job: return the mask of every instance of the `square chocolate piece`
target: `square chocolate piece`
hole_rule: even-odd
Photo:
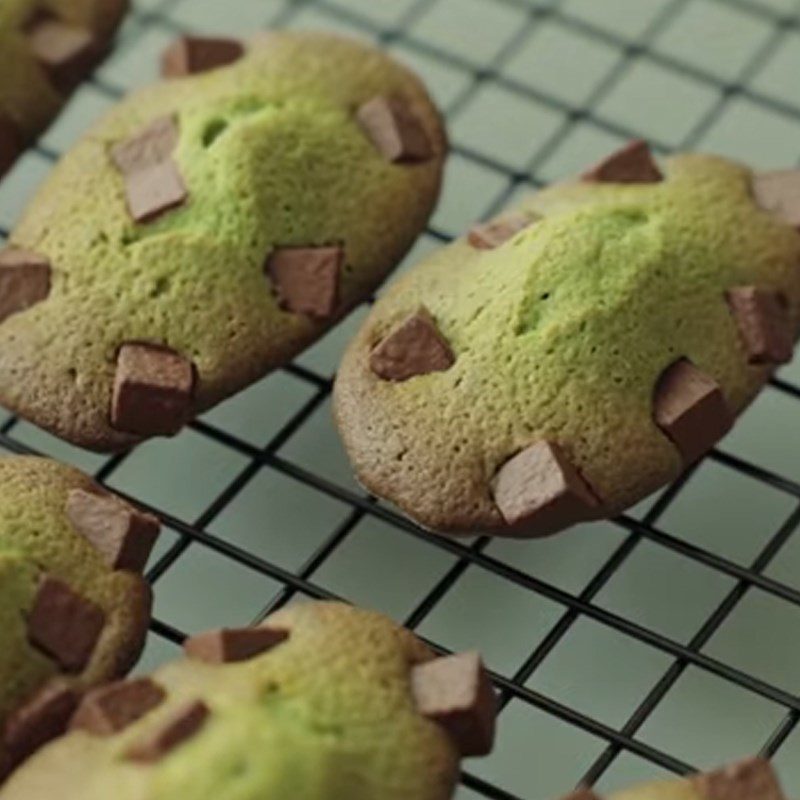
[[[178,432],[191,417],[194,382],[194,370],[192,362],[173,350],[157,345],[133,342],[123,344],[118,354],[112,399],[111,426],[118,430],[140,435],[170,435]]]
[[[649,146],[644,140],[638,139],[630,142],[615,152],[583,174],[582,179],[587,181],[621,183],[650,183],[663,181],[663,177],[652,157]]]
[[[210,713],[209,708],[200,700],[187,703],[175,710],[161,725],[156,731],[136,742],[126,751],[126,756],[129,760],[146,763],[154,763],[160,760],[171,751],[195,735],[205,723]]]
[[[13,314],[24,310],[46,299],[49,295],[51,284],[51,267],[48,259],[35,253],[24,250],[10,248],[0,251],[0,323]]]
[[[117,570],[126,570],[142,573],[160,530],[159,520],[153,516],[140,511],[110,494],[86,491],[82,489],[72,489],[68,496],[66,508],[67,517],[78,532],[82,534],[95,548],[111,568]]]
[[[726,295],[727,302],[736,324],[750,364],[783,364],[791,360],[793,353],[793,334],[791,322],[785,300],[780,293],[775,290],[753,286],[743,286],[729,290]]]
[[[685,463],[693,463],[713,447],[732,426],[733,418],[721,389],[714,379],[700,370],[687,359],[683,358],[675,362],[664,370],[658,380],[654,394],[654,421],[675,445],[681,454]]]
[[[455,356],[449,343],[440,332],[434,319],[426,309],[422,308],[397,325],[370,353],[370,367],[373,373],[384,380],[403,381],[416,376],[449,369],[455,362]]]
[[[492,484],[493,497],[499,511],[509,527],[527,536],[544,536],[569,525],[596,517],[600,510],[600,504],[586,482],[557,444],[542,440],[526,448],[504,463],[497,472]]]
[[[474,225],[468,233],[468,242],[477,249],[494,249],[500,246],[533,223],[534,219],[527,215],[519,213],[508,213],[487,222]]]
[[[268,258],[266,269],[283,308],[294,313],[304,314],[320,319],[330,318],[335,313],[338,302],[340,276],[345,260],[344,249],[340,246],[322,246],[318,247],[283,247],[275,249]]]
[[[110,736],[124,729],[141,718],[164,701],[166,694],[163,689],[148,678],[120,681],[96,688],[85,695],[69,724],[70,730],[83,730],[99,736]]]
[[[169,160],[179,141],[179,128],[174,116],[165,116],[158,118],[140,130],[133,136],[114,145],[111,149],[111,157],[116,167],[124,176],[147,169]]]
[[[46,71],[54,87],[63,93],[69,92],[88,74],[103,52],[92,32],[88,29],[69,24],[53,17],[41,16],[28,29],[28,39],[33,55]]]
[[[389,162],[407,163],[424,162],[433,156],[433,148],[424,127],[406,100],[397,96],[388,97],[378,96],[363,104],[357,111],[357,121],[378,152]]]
[[[75,673],[81,672],[89,662],[105,625],[105,612],[98,605],[76,593],[63,581],[48,575],[41,580],[33,607],[28,615],[27,626],[28,638],[31,644],[56,661],[66,672]]]
[[[243,56],[244,48],[241,42],[232,39],[186,36],[173,43],[163,54],[161,75],[168,78],[179,77],[203,72],[233,63]]]
[[[494,738],[497,701],[488,676],[478,653],[470,652],[437,659],[414,667],[411,675],[412,691],[419,713],[440,725],[447,731],[462,756],[486,755],[491,750]]]
[[[184,650],[188,656],[197,660],[216,664],[231,663],[249,659],[268,651],[289,638],[289,631],[264,625],[256,627],[229,629],[221,629],[192,636],[184,642]]]
[[[12,712],[6,722],[3,732],[3,744],[9,753],[12,765],[18,764],[49,741],[62,734],[66,730],[68,722],[79,701],[79,694],[62,680],[55,680],[46,685],[37,694],[21,707]]]
[[[137,223],[150,223],[167,212],[184,204],[188,196],[188,192],[182,177],[176,165],[171,159],[143,169],[137,170],[126,175],[125,184],[127,202],[130,215]]]

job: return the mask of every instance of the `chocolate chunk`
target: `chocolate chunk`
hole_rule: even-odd
[[[421,308],[393,329],[372,351],[370,357],[370,367],[375,374],[385,380],[402,381],[415,376],[449,369],[455,362],[455,356],[449,344],[440,333],[435,321],[426,309]]]
[[[27,632],[30,643],[56,661],[65,671],[76,673],[82,671],[88,664],[105,624],[105,613],[99,606],[77,594],[63,581],[48,575],[41,580],[34,603],[27,620]]]
[[[14,313],[22,311],[47,298],[50,292],[51,278],[51,267],[48,259],[35,253],[19,249],[7,249],[0,251],[0,323]]]
[[[169,160],[179,141],[179,129],[174,116],[164,116],[155,120],[140,130],[132,137],[116,144],[111,149],[111,157],[118,170],[126,176],[155,166]]]
[[[532,217],[519,213],[509,213],[496,218],[488,222],[474,225],[470,230],[468,236],[468,242],[474,247],[480,249],[493,249],[498,247],[522,230],[528,227],[534,221]]]
[[[791,323],[785,301],[779,292],[754,286],[743,286],[729,290],[726,295],[727,302],[736,322],[749,362],[753,364],[782,364],[791,360],[793,353],[793,340]]]
[[[29,701],[10,715],[3,730],[3,744],[9,754],[12,765],[19,763],[52,739],[62,734],[66,730],[68,722],[79,701],[79,694],[63,681],[55,680],[46,685]]]
[[[188,196],[188,192],[182,177],[175,163],[170,160],[145,169],[139,170],[126,176],[125,185],[128,208],[132,218],[137,222],[142,223],[152,222],[163,214],[184,204]]]
[[[126,198],[129,211],[134,220],[141,223],[150,222],[165,213],[185,203],[188,194],[184,181],[176,163],[171,156],[179,140],[179,130],[174,116],[159,117],[130,138],[114,145],[111,150],[111,157],[116,167],[125,177]]]
[[[289,631],[263,626],[237,629],[221,629],[194,636],[184,642],[184,651],[192,658],[210,663],[220,664],[242,661],[263,653],[289,638]]]
[[[132,745],[126,752],[126,756],[129,760],[147,763],[157,762],[172,750],[197,733],[205,723],[210,712],[207,706],[201,701],[191,701],[178,708],[161,725],[157,730]]]
[[[492,482],[494,500],[505,522],[527,536],[542,536],[597,515],[600,504],[588,485],[557,444],[542,440],[522,450],[501,466]]]
[[[78,532],[88,539],[111,568],[117,570],[127,570],[142,573],[160,530],[159,519],[140,511],[109,494],[101,494],[73,488],[69,493],[66,506],[67,517]]]
[[[648,144],[643,140],[633,140],[583,174],[582,179],[588,181],[619,183],[649,183],[662,181],[663,177],[652,157]]]
[[[45,70],[53,86],[62,93],[66,93],[73,89],[89,72],[102,54],[102,49],[90,30],[67,23],[50,16],[38,16],[28,29],[28,41],[34,57]]]
[[[720,387],[711,377],[697,368],[687,359],[683,358],[673,363],[663,371],[657,382],[654,394],[654,421],[677,447],[686,463],[692,463],[709,450],[732,426],[732,416]]]
[[[244,55],[244,48],[240,41],[218,38],[195,37],[187,36],[178,40],[168,47],[162,57],[161,73],[163,77],[171,78],[203,72],[235,62]]]
[[[111,423],[115,429],[141,435],[168,435],[176,433],[191,417],[194,376],[194,369],[192,363],[174,350],[153,344],[131,342],[123,344],[118,353],[112,400]]]
[[[497,703],[489,678],[478,653],[471,652],[437,659],[414,667],[411,674],[412,693],[419,713],[445,728],[463,757],[489,754],[493,746]]]
[[[0,112],[0,176],[8,171],[22,151],[22,145],[20,132],[14,122],[8,117]]]
[[[800,229],[800,169],[768,172],[754,175],[752,182],[752,190],[755,201],[762,209],[788,225]]]
[[[279,247],[271,253],[267,261],[266,270],[275,288],[282,308],[295,313],[300,313],[322,319],[331,317],[335,312],[338,301],[340,276],[345,260],[345,252],[341,246],[324,246],[320,247]]]
[[[761,758],[750,758],[713,772],[694,776],[690,779],[697,793],[705,800],[786,800],[770,762]]]
[[[83,730],[96,735],[109,736],[124,729],[138,720],[162,703],[166,696],[164,690],[149,678],[115,682],[93,690],[84,696],[69,725],[71,730]]]
[[[409,163],[426,161],[433,156],[433,147],[422,123],[404,99],[396,96],[389,97],[377,96],[364,104],[358,109],[357,120],[365,134],[383,157],[391,162]]]

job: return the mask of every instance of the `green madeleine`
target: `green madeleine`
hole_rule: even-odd
[[[428,528],[449,532],[524,535],[525,531],[509,530],[494,503],[491,485],[500,467],[519,451],[541,441],[555,442],[601,501],[593,516],[612,515],[676,477],[685,465],[677,449],[652,418],[656,381],[668,366],[683,356],[718,383],[732,412],[740,412],[762,387],[775,365],[749,363],[725,291],[749,285],[780,291],[788,303],[789,324],[795,332],[800,314],[800,235],[791,227],[753,202],[750,170],[717,157],[686,155],[667,160],[664,181],[629,184],[584,181],[554,185],[530,198],[519,210],[531,215],[532,223],[495,249],[477,249],[465,237],[434,253],[387,289],[346,353],[335,387],[337,419],[360,481]],[[422,306],[427,309],[456,357],[451,367],[401,381],[381,380],[370,368],[370,352],[395,326]]]
[[[150,591],[140,575],[125,571],[111,571],[94,547],[72,525],[64,512],[68,495],[71,489],[95,490],[90,479],[76,470],[45,459],[16,457],[0,457],[0,732],[4,729],[9,714],[19,709],[51,679],[58,677],[77,690],[123,674],[137,658],[143,644],[149,619]],[[102,608],[106,616],[103,632],[85,669],[72,675],[62,675],[55,661],[31,644],[28,638],[26,620],[34,601],[38,582],[44,575],[53,576],[68,584],[74,591]],[[0,776],[7,754],[0,738]]]
[[[115,735],[103,735],[77,730],[51,744],[24,765],[0,792],[2,800],[35,800],[51,794],[65,800],[188,800],[409,800],[446,800],[452,796],[458,776],[458,753],[443,729],[417,712],[409,680],[413,665],[429,660],[430,652],[416,638],[381,615],[333,603],[305,603],[271,615],[266,624],[289,631],[287,639],[266,652],[243,661],[219,664],[184,658],[158,669],[151,678],[167,692],[164,703]],[[208,709],[208,716],[190,737],[153,762],[141,763],[127,757],[133,745],[147,738],[180,708],[200,699]]]
[[[191,412],[199,413],[289,360],[367,296],[402,257],[426,222],[438,193],[445,145],[440,120],[422,85],[412,74],[372,47],[327,35],[280,33],[257,36],[242,59],[220,69],[159,83],[132,95],[109,113],[60,161],[11,235],[11,245],[48,257],[53,269],[49,298],[0,322],[0,401],[58,435],[93,449],[120,449],[142,437],[112,427],[109,417],[116,353],[123,342],[142,340],[166,345],[193,362],[197,375]],[[126,206],[124,177],[111,161],[110,150],[160,118],[174,116],[181,136],[171,155],[189,190],[187,203],[142,225],[133,221]],[[336,313],[323,319],[282,309],[264,267],[276,247],[342,245],[345,251]],[[376,96],[401,96],[410,104],[430,139],[434,155],[418,163],[393,163],[380,154],[355,119],[359,107]]]

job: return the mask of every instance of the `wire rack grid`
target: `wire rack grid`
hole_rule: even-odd
[[[8,415],[1,417],[0,446],[10,452],[43,453],[72,462],[161,516],[168,530],[146,573],[155,588],[156,612],[141,669],[171,657],[187,633],[217,624],[260,620],[277,608],[300,598],[341,598],[384,609],[444,651],[469,645],[484,649],[501,701],[498,747],[493,757],[467,765],[458,797],[519,800],[562,793],[581,781],[608,790],[633,779],[690,772],[756,750],[781,763],[789,788],[800,793],[800,580],[800,538],[793,536],[800,518],[800,481],[793,457],[800,443],[793,429],[800,389],[800,364],[783,369],[724,443],[664,492],[609,523],[595,523],[548,542],[459,541],[431,536],[355,485],[334,436],[328,408],[333,374],[342,346],[364,315],[362,310],[291,365],[196,421],[174,441],[147,443],[131,453],[102,457],[81,452]],[[800,4],[795,0],[226,0],[138,0],[112,57],[72,100],[64,115],[0,186],[0,237],[5,238],[39,180],[87,124],[130,88],[155,78],[156,54],[174,35],[191,30],[243,34],[264,26],[329,28],[374,40],[421,71],[448,116],[454,145],[443,200],[428,230],[401,269],[454,236],[473,218],[488,218],[519,194],[585,165],[626,138],[643,135],[662,153],[700,147],[774,167],[800,161],[800,96],[789,77],[800,62]]]

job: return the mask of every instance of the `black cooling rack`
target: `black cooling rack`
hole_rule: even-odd
[[[180,536],[151,566],[147,575],[158,593],[158,581],[189,547],[202,547],[279,583],[283,588],[253,621],[258,621],[296,596],[333,599],[334,595],[313,580],[314,572],[335,552],[361,520],[371,518],[389,524],[397,537],[417,537],[455,557],[452,565],[404,620],[412,630],[422,623],[472,565],[530,592],[543,596],[561,607],[560,617],[512,676],[493,675],[504,709],[512,699],[530,705],[604,741],[605,748],[584,773],[581,783],[595,784],[622,752],[629,752],[676,774],[689,773],[696,766],[636,738],[639,730],[689,666],[696,667],[782,707],[784,716],[760,748],[764,756],[775,757],[800,721],[800,695],[701,652],[752,587],[800,609],[800,591],[765,575],[765,571],[794,534],[800,519],[800,483],[791,476],[777,474],[719,448],[707,458],[774,488],[794,500],[794,508],[747,567],[686,541],[659,527],[661,518],[691,477],[691,471],[662,493],[641,520],[625,514],[612,522],[626,534],[580,593],[573,594],[488,554],[488,538],[468,543],[431,536],[374,499],[342,487],[279,454],[280,449],[330,397],[332,379],[295,363],[285,369],[311,389],[311,396],[263,449],[203,420],[192,422],[193,431],[245,457],[246,465],[194,521],[181,520],[159,508],[149,508]],[[632,41],[569,13],[563,0],[487,0],[483,2],[524,10],[525,22],[494,60],[479,67],[414,35],[412,24],[439,0],[420,0],[410,5],[397,24],[384,30],[352,2],[343,7],[334,0],[285,0],[281,9],[263,22],[280,28],[309,8],[321,10],[332,22],[342,22],[387,46],[399,42],[408,50],[441,62],[467,76],[465,87],[446,110],[451,117],[468,104],[487,81],[562,114],[564,120],[521,170],[511,170],[500,161],[464,146],[454,145],[454,152],[503,176],[505,187],[485,204],[485,219],[497,212],[521,187],[541,185],[536,172],[573,128],[587,122],[617,137],[632,138],[640,133],[596,115],[596,106],[632,65],[642,58],[716,92],[716,100],[677,147],[648,137],[661,152],[692,149],[736,97],[744,97],[763,109],[800,120],[800,108],[754,91],[747,83],[791,31],[800,29],[800,14],[782,14],[756,0],[712,0],[747,13],[770,26],[771,34],[742,70],[730,83],[651,47],[654,40],[693,0],[666,0],[645,31]],[[613,727],[525,686],[527,681],[581,618],[588,618],[660,651],[671,663],[622,726]],[[258,472],[271,469],[347,505],[349,514],[297,571],[291,572],[208,531],[208,527]],[[643,541],[730,577],[734,586],[686,644],[595,604],[595,598]],[[622,55],[584,103],[576,106],[508,77],[500,68],[546,20],[553,20],[613,47]],[[169,13],[184,0],[150,0],[135,10],[120,39],[120,48],[135,49],[137,39],[155,28],[170,34],[185,33]],[[522,796],[466,771],[462,783],[479,796],[501,800],[524,800]],[[0,429],[0,445],[13,452],[32,453],[32,449],[14,435],[18,420],[10,418]],[[153,620],[150,634],[179,644],[187,634],[162,620]],[[108,458],[95,474],[99,482],[107,481],[127,457],[126,453]],[[800,387],[775,378],[771,388],[800,401]],[[91,86],[113,101],[122,91],[98,78]],[[427,234],[443,243],[451,238],[449,233],[431,226]],[[37,154],[53,162],[60,154],[40,145]],[[531,760],[535,766],[535,743],[531,743]]]

